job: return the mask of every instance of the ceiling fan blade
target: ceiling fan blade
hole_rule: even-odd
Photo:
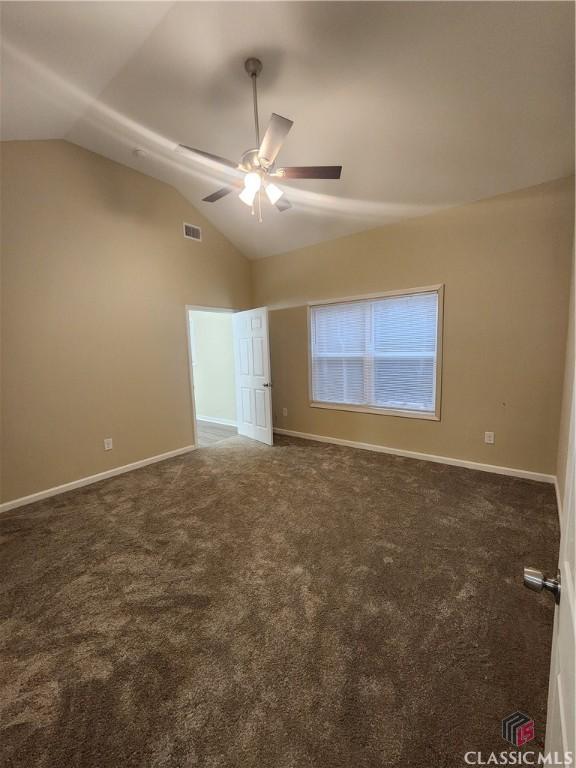
[[[215,202],[227,195],[232,191],[232,187],[224,187],[220,189],[202,199],[205,202],[211,202],[209,203]]]
[[[179,144],[178,147],[179,149],[196,154],[216,162],[227,166],[236,169],[238,168],[238,164],[232,161],[214,154],[201,150],[187,146],[188,145]]]
[[[288,199],[287,200],[285,196],[282,196],[275,204],[275,205],[280,212],[290,209],[292,205]]]
[[[259,148],[258,155],[258,159],[263,161],[269,165],[273,163],[285,139],[294,122],[273,112],[269,123]]]
[[[342,166],[296,166],[294,167],[285,167],[277,168],[275,172],[270,175],[290,179],[340,179],[341,176]]]

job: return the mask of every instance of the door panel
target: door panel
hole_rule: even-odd
[[[248,424],[252,424],[251,392],[250,388],[241,387],[241,400],[242,406],[241,419],[241,423]]]
[[[240,340],[240,373],[243,375],[249,375],[250,372],[249,367],[249,348],[250,342],[248,338],[244,338]]]
[[[265,428],[266,426],[266,402],[265,393],[260,390],[256,390],[255,393],[256,409],[255,407],[256,416],[255,421],[257,426]]]
[[[243,312],[235,313],[233,320],[234,330],[234,342],[236,365],[237,399],[240,404],[240,417],[238,421],[238,433],[271,445],[273,441],[271,392],[270,385],[270,365],[267,308],[260,308]]]
[[[252,343],[253,349],[253,356],[254,376],[264,376],[264,361],[263,338],[255,338]]]

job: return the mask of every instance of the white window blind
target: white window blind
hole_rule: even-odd
[[[373,409],[411,411],[434,414],[436,405],[436,383],[438,316],[438,290],[335,304],[317,305],[310,308],[312,401],[317,403],[342,404]]]

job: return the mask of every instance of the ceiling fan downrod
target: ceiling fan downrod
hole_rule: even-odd
[[[257,58],[251,57],[246,60],[244,66],[246,71],[250,76],[252,81],[253,97],[254,118],[256,142],[256,147],[260,147],[260,138],[258,112],[257,89],[257,76],[261,73],[263,65],[261,61]]]

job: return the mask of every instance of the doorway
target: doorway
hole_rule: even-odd
[[[209,447],[233,437],[237,435],[236,389],[233,334],[233,311],[215,310],[203,308],[187,308],[189,351],[191,370],[191,383],[194,408],[196,443],[198,447]]]

